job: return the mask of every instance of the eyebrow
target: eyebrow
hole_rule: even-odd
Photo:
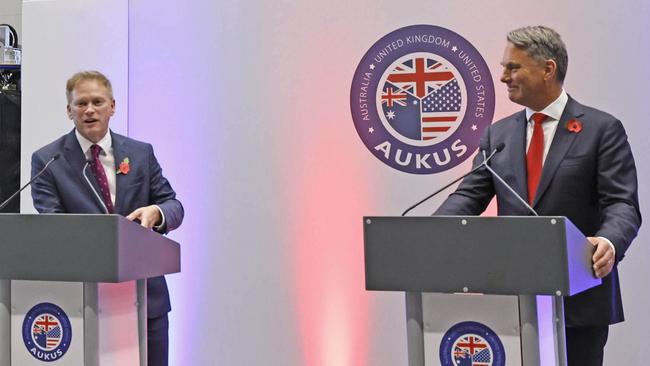
[[[500,64],[501,66],[506,67],[512,67],[521,66],[521,64],[516,62],[511,61],[506,63],[502,62]]]

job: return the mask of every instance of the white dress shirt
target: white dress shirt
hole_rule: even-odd
[[[552,142],[559,123],[559,121],[568,101],[568,95],[563,89],[560,96],[553,102],[541,111],[534,111],[527,107],[525,109],[527,121],[526,146],[526,151],[528,150],[533,133],[534,123],[531,117],[535,113],[543,113],[549,117],[541,124],[544,135],[544,147],[542,164],[544,163]]]

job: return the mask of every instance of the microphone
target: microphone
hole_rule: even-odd
[[[418,206],[457,182],[469,175],[472,174],[478,170],[483,167],[488,167],[487,162],[497,153],[503,150],[505,143],[499,143],[492,151],[489,156],[486,157],[486,149],[484,148],[481,149],[484,158],[482,163],[478,165],[470,171],[454,180],[443,187],[439,189],[425,198],[411,206],[402,213],[401,216],[405,216],[410,211]]]
[[[487,162],[491,157],[491,155],[487,157],[485,152],[483,149],[483,163],[488,171],[510,191],[534,216],[539,216],[537,212],[529,205],[527,201],[522,198],[511,186],[507,183],[488,165],[487,166]]]
[[[101,205],[104,210],[106,214],[109,214],[109,211],[104,202],[101,198],[88,178],[86,174],[86,170],[88,166],[93,164],[93,163],[92,159],[86,159],[86,161],[83,168],[82,173],[86,181],[86,182],[93,192],[96,198]]]
[[[35,176],[30,179],[26,184],[17,191],[13,193],[10,197],[0,204],[0,210],[1,210],[5,207],[20,193],[27,187],[33,183],[38,177],[44,173],[51,163],[58,159],[60,157],[60,153],[56,153]]]

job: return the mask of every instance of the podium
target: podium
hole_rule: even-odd
[[[147,365],[146,279],[180,271],[180,247],[178,243],[117,215],[48,214],[34,215],[0,214],[0,231],[3,237],[0,244],[0,366],[19,365]]]
[[[406,291],[407,339],[409,366],[437,364],[470,365],[482,357],[487,365],[505,364],[505,355],[497,352],[498,347],[504,348],[499,335],[490,328],[500,328],[516,334],[508,347],[515,350],[507,365],[566,365],[564,329],[563,296],[570,296],[600,284],[601,280],[594,277],[591,266],[593,247],[579,230],[565,217],[515,217],[438,216],[434,217],[364,217],[364,241],[366,289],[377,291]],[[506,326],[475,321],[482,302],[492,302],[486,308],[495,315],[486,322],[498,323],[501,318],[514,315],[515,321]],[[441,319],[453,319],[447,326],[446,332],[426,329]],[[440,343],[424,345],[429,337]],[[457,321],[465,316],[466,321]]]

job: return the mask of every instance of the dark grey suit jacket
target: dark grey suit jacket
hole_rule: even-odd
[[[583,105],[570,98],[562,115],[544,165],[533,207],[541,215],[555,215],[566,216],[587,236],[601,236],[610,240],[616,248],[616,263],[620,262],[641,225],[641,217],[638,200],[636,168],[626,134],[621,122],[609,114]],[[489,165],[524,198],[528,196],[527,187],[525,152],[526,138],[526,123],[525,110],[498,121],[489,127],[480,144],[490,151],[500,143],[506,144],[504,150],[494,156]],[[492,198],[496,194],[499,215],[529,215],[528,211],[506,188],[484,169],[475,174],[468,176],[435,213],[439,215],[477,215],[484,211]],[[624,320],[617,270],[616,265],[612,272],[603,279],[602,285],[565,299],[566,326],[613,324]],[[577,133],[569,131],[566,126],[571,119],[576,119],[582,123],[582,130]],[[475,166],[482,161],[482,155],[478,154],[474,161]]]
[[[61,153],[61,158],[53,162],[45,173],[32,183],[32,197],[35,208],[41,213],[104,213],[103,208],[84,178],[83,170],[86,159],[76,138],[74,130],[35,152],[32,157],[32,176],[42,169],[47,161],[57,153]],[[178,227],[183,220],[184,212],[182,205],[176,198],[175,192],[164,176],[155,156],[151,145],[111,132],[112,141],[116,166],[128,156],[130,163],[130,171],[126,175],[120,174],[116,176],[116,196],[115,209],[116,213],[125,216],[140,207],[156,204],[160,207],[165,217],[165,225],[160,231],[165,233]],[[167,286],[164,277],[156,277],[147,280],[148,302],[148,318],[154,318],[167,313],[171,308]],[[99,190],[92,173],[88,167],[86,174],[99,193]]]

